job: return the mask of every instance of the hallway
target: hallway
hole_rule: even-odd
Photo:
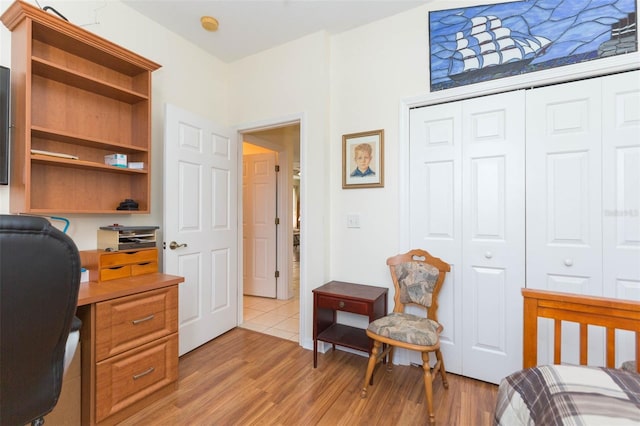
[[[295,257],[293,262],[292,273],[293,287],[295,295],[292,299],[282,300],[250,296],[243,296],[244,309],[243,314],[244,323],[240,327],[247,329],[293,341],[299,343],[299,308],[300,304],[299,295],[299,266],[298,251],[294,250]]]

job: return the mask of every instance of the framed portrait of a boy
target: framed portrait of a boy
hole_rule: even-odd
[[[342,185],[343,189],[384,187],[384,130],[368,131],[343,135],[342,141],[343,145],[342,180]]]

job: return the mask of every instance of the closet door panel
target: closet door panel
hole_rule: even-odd
[[[445,326],[441,337],[441,347],[448,372],[462,374],[462,355],[460,344],[462,331],[461,314],[461,297],[462,293],[460,271],[461,263],[461,164],[460,160],[461,146],[461,108],[459,103],[452,103],[423,108],[413,109],[410,113],[410,184],[411,188],[410,209],[411,248],[421,248],[442,259],[451,265],[451,272],[448,273],[439,297],[438,319]],[[417,354],[397,351],[397,356],[412,357],[411,361],[422,363]]]
[[[603,279],[605,296],[636,300],[640,300],[640,70],[611,76],[602,79],[603,89],[603,175]],[[616,366],[624,361],[634,358],[634,336],[629,333],[618,332],[618,338]]]
[[[527,226],[526,244],[527,248],[527,287],[594,295],[602,294],[601,252],[602,248],[601,227],[601,128],[600,81],[594,79],[531,90],[527,92],[526,194]]]
[[[604,270],[605,296],[640,299],[640,71],[608,76],[603,79],[603,104],[608,106],[603,110],[603,201]]]
[[[527,91],[526,194],[526,207],[527,287],[582,294],[602,295],[602,126],[601,83],[599,78],[535,89]],[[544,321],[539,328],[539,363],[553,362],[553,326],[550,321]],[[562,352],[567,362],[578,363],[578,331],[574,324],[563,324],[563,339]],[[591,364],[603,362],[602,330],[591,328],[589,332],[589,360]]]
[[[522,355],[521,337],[522,307],[520,290],[524,285],[525,274],[524,209],[524,91],[518,91],[463,101],[462,198],[463,210],[462,214],[463,264],[462,282],[463,294],[462,318],[463,326],[463,375],[495,383],[503,377],[521,367]]]

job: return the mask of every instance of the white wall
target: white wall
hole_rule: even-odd
[[[330,270],[332,279],[382,286],[392,286],[385,258],[398,253],[398,166],[399,104],[403,97],[422,93],[428,88],[427,23],[427,7],[420,7],[333,37],[331,45],[331,109],[329,174],[331,181],[331,232],[329,240],[331,257]],[[342,190],[342,134],[384,129],[384,188]],[[360,228],[346,228],[348,214],[360,214]]]
[[[96,248],[97,228],[115,223],[125,225],[163,225],[163,198],[162,191],[164,104],[169,102],[209,118],[223,125],[228,125],[227,105],[228,101],[228,65],[209,55],[199,48],[163,28],[132,9],[117,1],[47,1],[47,5],[52,6],[71,21],[90,31],[162,65],[160,69],[153,73],[152,112],[152,196],[151,213],[147,215],[65,215],[71,222],[68,232],[81,250]],[[0,24],[0,64],[10,67],[10,32]],[[7,186],[0,186],[0,213],[9,213],[9,190]],[[4,11],[12,2],[1,0],[0,11]],[[63,224],[54,220],[54,226]]]

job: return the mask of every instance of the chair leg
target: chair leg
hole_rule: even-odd
[[[430,364],[429,359],[429,352],[422,352],[423,370],[424,381],[426,398],[430,424],[435,424],[435,416],[433,408],[433,400],[432,381],[432,377]]]
[[[382,345],[380,341],[374,340],[372,349],[368,363],[364,384],[361,393],[361,398],[366,398],[367,394],[368,386],[372,377],[378,358]]]
[[[393,367],[393,359],[394,349],[395,349],[392,345],[389,349],[387,359],[386,370],[388,371],[392,371]]]
[[[437,350],[436,351],[436,358],[440,365],[440,373],[443,383],[444,388],[447,389],[449,387],[446,375],[446,371],[442,355],[440,349],[439,349]]]

